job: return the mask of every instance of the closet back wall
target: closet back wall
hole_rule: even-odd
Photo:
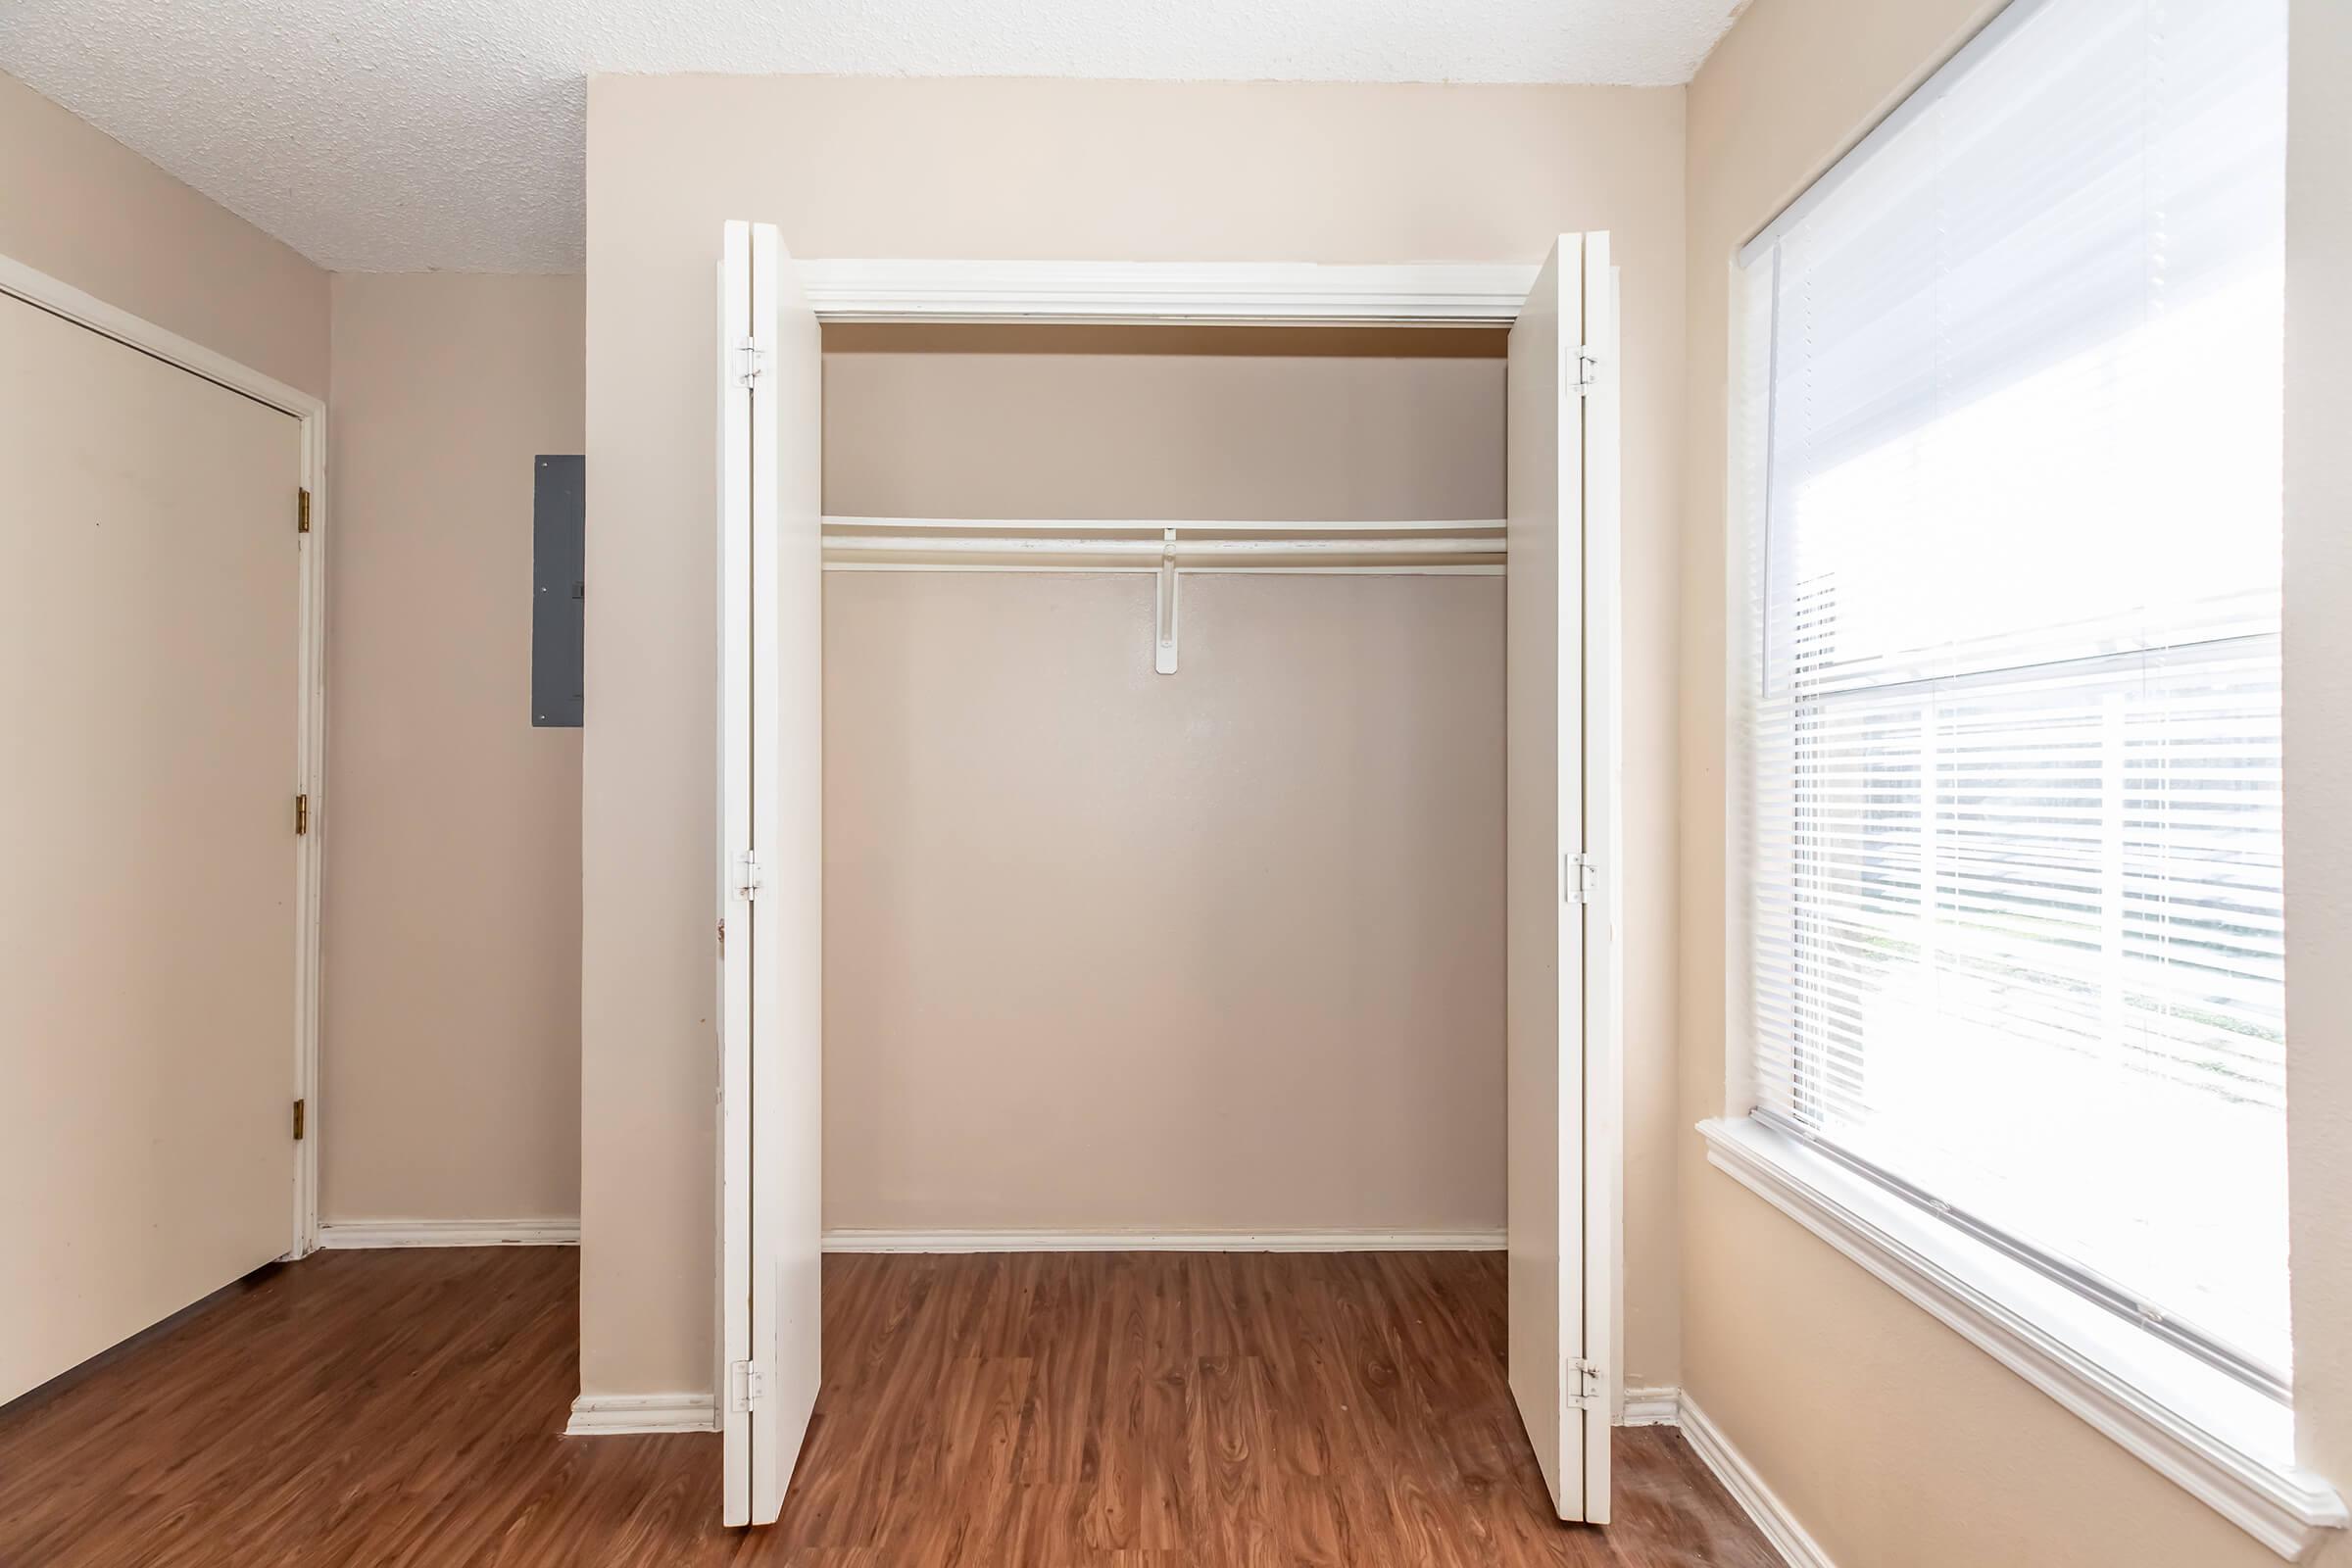
[[[1136,574],[831,572],[826,581],[826,1223],[829,1230],[1499,1232],[1502,1195],[1502,583],[1493,576],[1186,576],[1178,673],[1152,672],[1153,577]],[[1503,510],[1501,334],[835,328],[825,358],[826,510],[867,515],[1196,518],[1494,517]]]

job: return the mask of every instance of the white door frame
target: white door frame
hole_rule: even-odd
[[[289,831],[297,794],[308,798],[308,832],[295,840],[296,943],[292,1088],[289,1100],[304,1102],[304,1137],[297,1145],[286,1260],[305,1256],[318,1248],[318,1177],[321,1115],[318,1081],[320,871],[327,815],[323,784],[326,462],[325,403],[6,256],[0,254],[0,291],[298,419],[301,433],[301,487],[310,494],[310,533],[296,534],[295,498],[289,496],[286,525],[300,553],[297,739],[296,775],[288,781]]]

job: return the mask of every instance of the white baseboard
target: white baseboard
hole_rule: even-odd
[[[715,1399],[710,1394],[676,1394],[581,1396],[574,1400],[565,1436],[595,1436],[657,1433],[709,1432],[717,1430]]]
[[[1829,1556],[1801,1526],[1752,1467],[1686,1394],[1679,1399],[1681,1432],[1694,1453],[1708,1466],[1790,1568],[1836,1568]]]
[[[321,1222],[318,1241],[322,1250],[361,1250],[405,1248],[463,1248],[512,1246],[576,1246],[581,1238],[578,1219],[523,1219],[439,1220],[358,1220]]]
[[[927,1231],[843,1228],[824,1233],[823,1251],[851,1253],[1066,1252],[1118,1250],[1320,1252],[1352,1251],[1488,1251],[1504,1250],[1505,1232],[1498,1230],[1395,1231],[1353,1230],[1300,1231],[1168,1231],[1121,1230],[1095,1232],[1021,1229]]]
[[[1618,1425],[1626,1427],[1676,1425],[1680,1418],[1680,1390],[1672,1387],[1626,1388]]]

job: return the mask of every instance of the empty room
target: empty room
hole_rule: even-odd
[[[2352,1559],[2352,6],[2321,0],[1301,0],[1208,12],[1123,0],[436,3],[0,0],[0,1566],[805,1564],[805,1568],[2239,1568]]]

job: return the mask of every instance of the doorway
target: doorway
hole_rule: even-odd
[[[301,1255],[314,1242],[316,892],[318,834],[318,403],[10,263],[0,272],[0,473],[7,476],[10,524],[0,535],[0,707],[12,725],[0,793],[12,820],[0,925],[0,1177],[25,1200],[10,1205],[0,1248],[11,1275],[40,1286],[11,1294],[0,1338],[0,1402],[27,1391],[273,1259]]]

